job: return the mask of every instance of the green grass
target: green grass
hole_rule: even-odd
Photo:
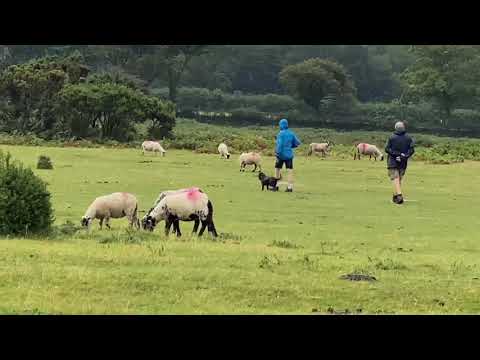
[[[195,154],[190,151],[170,150],[165,158],[141,155],[138,149],[94,149],[0,146],[22,161],[48,182],[53,198],[57,226],[71,220],[75,226],[67,226],[53,239],[0,239],[0,313],[17,314],[308,314],[317,309],[316,313],[362,309],[362,313],[431,314],[480,312],[478,217],[480,182],[480,163],[467,161],[463,163],[444,166],[412,162],[407,173],[404,191],[408,201],[402,207],[391,204],[391,186],[388,180],[384,162],[298,156],[295,161],[296,185],[294,193],[285,193],[283,183],[279,193],[262,191],[255,173],[240,173],[236,154],[230,161],[221,160],[218,155]],[[161,225],[153,234],[127,231],[127,219],[112,220],[112,230],[99,231],[97,221],[90,235],[81,230],[71,235],[88,205],[97,196],[117,191],[128,191],[137,195],[142,212],[149,209],[160,191],[198,185],[208,193],[214,205],[216,225],[221,241],[211,241],[207,235],[200,239],[189,237],[193,223],[180,223],[184,237],[165,239]],[[377,282],[351,282],[338,277],[354,272],[376,276]],[[40,154],[50,156],[56,168],[48,171],[34,169]],[[273,158],[264,158],[264,169],[270,176],[273,172]]]

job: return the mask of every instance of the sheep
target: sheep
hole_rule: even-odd
[[[158,222],[165,219],[165,235],[168,237],[172,224],[179,238],[181,234],[179,226],[179,221],[195,221],[193,233],[196,233],[200,221],[203,223],[198,236],[202,236],[207,226],[209,232],[214,238],[218,236],[213,220],[213,205],[206,194],[197,188],[192,188],[181,191],[178,191],[164,196],[158,203],[149,213],[143,223],[144,229],[152,231]]]
[[[323,157],[325,157],[327,153],[330,149],[332,145],[330,142],[326,142],[324,143],[311,143],[309,146],[309,150],[307,154],[309,156],[313,154],[311,153],[322,153]]]
[[[134,223],[138,230],[140,227],[140,223],[137,216],[138,206],[138,202],[135,196],[129,193],[122,192],[118,192],[96,198],[87,209],[81,221],[82,226],[89,228],[94,219],[100,219],[100,229],[102,229],[103,222],[105,219],[105,224],[109,229],[111,228],[109,224],[110,218],[122,218],[126,216],[129,222],[131,228]]]
[[[187,188],[183,189],[175,190],[170,190],[162,191],[157,198],[154,203],[153,207],[149,209],[142,219],[141,223],[143,228],[146,229],[147,219],[150,214],[161,200],[167,196],[174,194],[185,192],[190,190],[192,188]],[[196,233],[197,230],[199,225],[200,220],[196,218],[193,233]],[[200,188],[194,188],[196,189],[200,192],[204,193],[203,192]]]
[[[245,171],[246,164],[247,165],[254,165],[254,168],[252,172],[255,172],[258,165],[259,171],[262,171],[261,164],[261,155],[255,152],[250,152],[248,153],[242,153],[239,158],[240,164],[240,171]]]
[[[227,145],[224,143],[220,143],[218,147],[218,152],[220,153],[221,157],[225,157],[227,159],[231,158],[230,157],[230,153],[229,153]]]
[[[157,152],[162,154],[162,156],[165,156],[166,151],[163,148],[159,142],[149,141],[144,141],[141,146],[142,148],[142,154],[145,155],[145,151],[150,151],[155,153]]]
[[[369,155],[370,160],[374,156],[375,162],[377,159],[378,156],[382,162],[384,158],[384,156],[380,150],[374,145],[369,144],[365,143],[360,143],[355,147],[354,154],[354,160],[358,158],[360,161],[360,155]]]

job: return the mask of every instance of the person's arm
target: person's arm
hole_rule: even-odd
[[[391,139],[390,137],[387,143],[385,148],[385,152],[392,156],[393,157],[397,157],[401,155],[401,153],[392,149]]]
[[[410,145],[408,150],[406,154],[405,153],[405,158],[407,158],[407,159],[411,157],[415,152],[414,146],[415,144],[414,145],[414,141],[415,140],[411,139]]]
[[[292,148],[294,148],[298,147],[301,143],[298,138],[297,138],[295,134],[293,134],[293,137]]]
[[[283,146],[283,138],[280,133],[279,135],[278,133],[276,141],[276,156],[278,157],[280,153]]]

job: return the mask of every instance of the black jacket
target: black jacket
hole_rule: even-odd
[[[408,135],[404,132],[399,132],[395,131],[393,135],[389,139],[386,145],[385,151],[388,155],[387,168],[395,168],[406,169],[408,160],[414,153],[414,140]],[[399,156],[401,157],[401,161],[397,162],[395,158]],[[404,154],[403,156],[400,154]]]

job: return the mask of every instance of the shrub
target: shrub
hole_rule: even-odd
[[[53,169],[53,165],[50,158],[49,157],[44,155],[40,155],[38,159],[37,165],[37,169]]]
[[[12,161],[9,153],[5,154],[0,151],[0,234],[5,235],[17,235],[31,233],[33,234],[46,233],[50,231],[53,220],[53,212],[50,200],[50,194],[47,189],[45,182],[35,175],[31,169],[23,167],[21,163]]]

